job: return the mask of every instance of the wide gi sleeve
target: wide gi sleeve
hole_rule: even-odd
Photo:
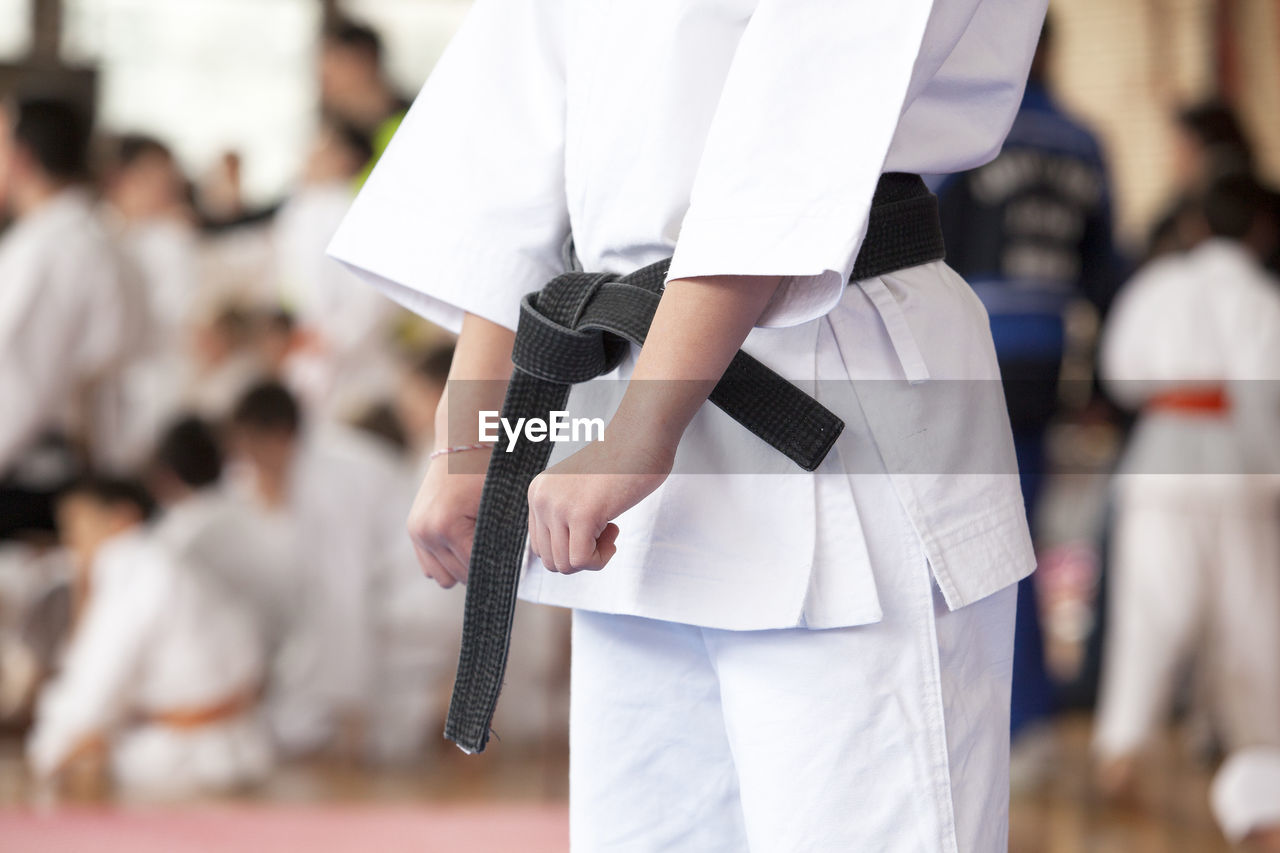
[[[563,0],[477,0],[332,240],[328,252],[405,307],[457,332],[465,311],[514,329],[521,296],[563,271],[560,254],[569,229],[564,187]]]
[[[929,0],[761,0],[743,34],[707,137],[668,278],[714,275],[781,275],[785,278],[758,325],[791,326],[826,314],[839,300],[865,234],[870,203],[900,116],[912,95],[913,69],[922,62],[922,79],[944,61],[977,6],[976,0],[939,3],[939,18],[931,24],[935,4]],[[927,29],[932,31],[923,54]]]

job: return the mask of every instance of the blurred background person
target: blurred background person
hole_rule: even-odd
[[[166,349],[173,349],[189,319],[189,310],[198,287],[197,258],[197,236],[193,223],[194,213],[189,202],[186,179],[170,148],[160,140],[143,134],[125,134],[111,141],[111,151],[103,183],[103,198],[109,218],[118,230],[117,238],[128,251],[142,274],[158,329],[158,335]]]
[[[147,471],[147,482],[161,509],[154,534],[180,562],[193,567],[255,617],[257,632],[264,644],[264,653],[273,661],[293,619],[293,606],[305,581],[299,570],[294,549],[284,526],[269,514],[256,513],[252,504],[236,496],[223,481],[224,454],[218,435],[206,421],[194,416],[183,416],[169,425],[161,435]]]
[[[69,101],[39,96],[6,101],[0,109],[0,208],[15,221],[0,240],[0,413],[0,535],[19,527],[50,527],[50,500],[66,467],[41,465],[37,471],[24,470],[24,462],[46,441],[83,451],[94,464],[107,467],[128,465],[130,448],[123,440],[122,375],[144,341],[152,322],[142,288],[98,217],[87,184],[91,128],[88,117]]]
[[[236,305],[226,305],[211,316],[197,319],[190,333],[181,407],[217,422],[226,418],[239,398],[264,372],[263,355],[257,344],[258,327],[251,311]]]
[[[1108,794],[1131,793],[1138,780],[1140,753],[1169,715],[1184,667],[1193,659],[1216,737],[1227,751],[1256,746],[1280,746],[1280,465],[1280,284],[1263,266],[1280,236],[1266,191],[1247,174],[1218,179],[1204,195],[1201,212],[1209,238],[1188,252],[1154,261],[1123,288],[1105,332],[1101,353],[1103,374],[1114,398],[1142,411],[1116,480],[1117,516],[1109,595],[1110,613],[1094,746],[1101,758],[1099,782]]]
[[[306,423],[297,399],[280,383],[268,380],[251,387],[236,404],[231,417],[232,445],[241,467],[243,493],[264,513],[273,513],[286,521],[305,578],[295,603],[295,614],[281,652],[281,669],[269,700],[273,730],[285,753],[298,755],[333,749],[356,756],[364,751],[371,668],[371,576],[391,540],[390,531],[403,527],[404,480],[393,456],[370,437],[336,424]]]
[[[372,147],[372,155],[359,174],[357,183],[362,183],[398,128],[409,106],[408,100],[398,93],[384,70],[382,39],[374,28],[340,16],[329,23],[322,39],[320,65],[320,85],[321,111],[357,128],[367,135]]]
[[[164,422],[174,415],[181,398],[182,369],[185,339],[192,321],[191,311],[198,289],[198,242],[188,198],[186,181],[170,149],[160,140],[140,134],[127,134],[113,140],[103,182],[104,214],[116,241],[142,279],[153,323],[142,354],[125,374],[126,435],[121,439],[128,447],[127,457],[134,462],[142,462],[150,451]]]
[[[1033,527],[1047,467],[1046,445],[1048,430],[1060,408],[1059,383],[1068,344],[1067,313],[1072,306],[1086,300],[1098,315],[1104,315],[1122,276],[1120,259],[1114,244],[1110,184],[1101,145],[1092,131],[1063,107],[1053,93],[1048,74],[1055,44],[1052,16],[1044,23],[1021,106],[1000,155],[983,167],[948,178],[938,190],[948,263],[971,284],[988,310],[1015,441],[1023,495]],[[1054,690],[1046,666],[1035,574],[1019,583],[1016,624],[1011,727],[1014,738],[1043,730],[1054,708]]]
[[[394,394],[397,371],[389,342],[396,310],[393,304],[357,280],[348,270],[323,252],[351,202],[355,178],[374,155],[367,133],[347,121],[331,118],[323,123],[308,158],[301,182],[281,208],[273,225],[282,301],[295,313],[304,345],[293,353],[293,363],[285,366],[287,382],[328,416],[348,416]]]
[[[103,772],[132,795],[171,797],[233,788],[265,778],[271,766],[270,746],[256,707],[266,665],[251,620],[192,567],[182,564],[152,536],[146,525],[152,510],[151,498],[134,482],[111,479],[88,479],[66,492],[59,502],[59,529],[76,562],[76,623],[70,647],[58,676],[41,693],[28,755],[37,778],[52,788]]]
[[[1254,175],[1256,163],[1252,144],[1233,109],[1219,99],[1213,98],[1181,108],[1173,117],[1173,159],[1171,200],[1157,217],[1149,235],[1146,257],[1150,259],[1169,253],[1188,251],[1209,237],[1202,214],[1201,198],[1212,184],[1223,177]]]

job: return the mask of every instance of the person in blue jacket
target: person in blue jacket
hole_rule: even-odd
[[[1123,278],[1123,268],[1114,246],[1110,189],[1103,151],[1093,132],[1059,105],[1046,79],[1054,37],[1046,19],[1021,106],[999,157],[979,168],[949,177],[938,188],[948,262],[970,282],[988,310],[1014,433],[1024,498],[1029,516],[1033,517],[1043,478],[1046,431],[1058,405],[1058,383],[1065,345],[1064,314],[1068,304],[1085,298],[1103,315]],[[1011,724],[1015,736],[1030,723],[1046,719],[1053,709],[1053,691],[1046,669],[1033,582],[1030,576],[1019,583]]]

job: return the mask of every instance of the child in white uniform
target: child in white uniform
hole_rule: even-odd
[[[147,530],[148,500],[140,489],[123,481],[92,480],[73,488],[59,503],[59,528],[77,560],[79,601],[72,639],[59,676],[41,693],[29,746],[30,765],[41,783],[56,785],[104,752],[112,778],[130,795],[169,797],[227,790],[262,780],[272,767],[272,752],[256,705],[265,674],[265,659],[250,615],[193,569],[174,558]]]
[[[438,423],[475,423],[478,411],[500,408],[520,298],[563,271],[561,249],[571,230],[585,270],[627,273],[675,253],[666,288],[643,349],[625,360],[614,377],[632,380],[601,441],[556,464],[530,488],[531,558],[521,584],[522,598],[574,607],[571,743],[571,838],[576,850],[998,850],[1006,847],[1008,704],[1014,583],[1034,567],[986,315],[968,286],[941,263],[929,263],[848,285],[879,176],[888,171],[935,173],[975,167],[995,154],[1017,108],[1045,5],[997,0],[855,4],[823,0],[701,0],[691,3],[480,2],[476,4],[335,237],[330,252],[407,306],[462,333]],[[802,473],[703,401],[739,346],[826,403],[846,421],[845,433],[816,476]],[[426,573],[448,586],[465,578],[487,450],[466,449],[435,460],[409,520]],[[678,456],[713,473],[667,475]]]
[[[56,431],[85,446],[97,467],[116,468],[130,464],[124,432],[127,412],[122,407],[124,367],[137,355],[150,327],[149,310],[140,282],[116,250],[85,184],[90,136],[87,120],[73,105],[56,99],[28,98],[0,106],[0,215],[9,214],[15,221],[0,240],[0,410],[0,482],[35,448],[42,433]]]
[[[1280,285],[1259,263],[1276,244],[1266,193],[1248,178],[1231,178],[1212,188],[1205,201],[1205,217],[1213,236],[1192,251],[1153,262],[1122,290],[1104,333],[1100,367],[1115,397],[1143,409],[1116,483],[1117,511],[1109,626],[1094,747],[1102,758],[1102,784],[1118,793],[1133,784],[1139,752],[1169,712],[1181,668],[1195,656],[1213,704],[1211,715],[1228,751],[1262,745],[1280,746],[1280,554],[1280,470],[1277,422],[1280,417]]]

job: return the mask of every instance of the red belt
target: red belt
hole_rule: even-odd
[[[1225,415],[1230,409],[1230,402],[1225,390],[1220,387],[1205,387],[1201,388],[1187,388],[1170,390],[1153,396],[1148,402],[1146,407],[1148,411],[1170,412],[1192,414]]]

